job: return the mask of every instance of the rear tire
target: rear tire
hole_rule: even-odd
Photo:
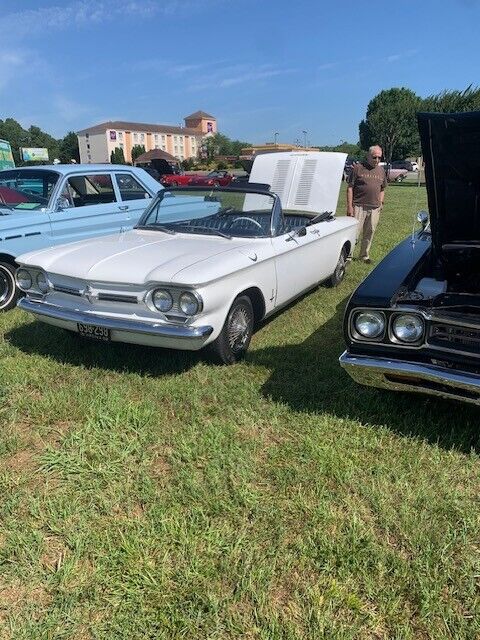
[[[16,286],[15,277],[15,268],[12,264],[4,262],[0,262],[0,312],[7,311],[15,307],[18,299],[21,297],[22,293]]]
[[[325,286],[331,288],[338,286],[343,280],[345,276],[348,252],[346,246],[344,246],[341,251],[334,273],[325,281]]]
[[[214,361],[220,364],[234,364],[245,356],[248,349],[253,332],[254,320],[254,314],[251,300],[247,295],[236,297],[229,311],[220,335],[207,347]]]

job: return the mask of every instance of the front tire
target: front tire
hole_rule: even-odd
[[[223,327],[219,335],[208,347],[209,351],[213,358],[217,363],[230,365],[235,363],[244,357],[249,346],[253,332],[254,320],[254,314],[251,299],[247,296],[243,295],[236,298],[233,303],[230,309]]]
[[[22,295],[21,291],[17,288],[15,281],[15,267],[9,263],[4,262],[0,262],[0,312],[7,311],[15,307],[18,299]]]
[[[325,281],[325,286],[332,288],[337,287],[343,280],[345,276],[348,252],[346,246],[344,246],[341,251],[334,273]]]

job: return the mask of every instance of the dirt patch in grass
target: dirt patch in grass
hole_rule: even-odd
[[[45,608],[51,603],[51,597],[43,587],[39,586],[34,587],[25,585],[18,581],[8,583],[0,581],[0,624],[4,624],[9,615],[16,614],[27,606],[31,605],[35,605],[38,611]]]

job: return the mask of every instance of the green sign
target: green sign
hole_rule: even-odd
[[[0,139],[0,170],[14,168],[15,166],[10,144],[6,141]]]

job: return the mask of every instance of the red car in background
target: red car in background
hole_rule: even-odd
[[[182,173],[176,174],[165,174],[160,177],[160,181],[163,186],[177,186],[181,185],[184,186],[189,185],[192,179],[196,177],[195,175],[189,175]]]
[[[189,183],[190,186],[228,186],[231,182],[234,176],[227,171],[221,170],[213,171],[208,174],[204,176],[191,176],[192,179]]]

